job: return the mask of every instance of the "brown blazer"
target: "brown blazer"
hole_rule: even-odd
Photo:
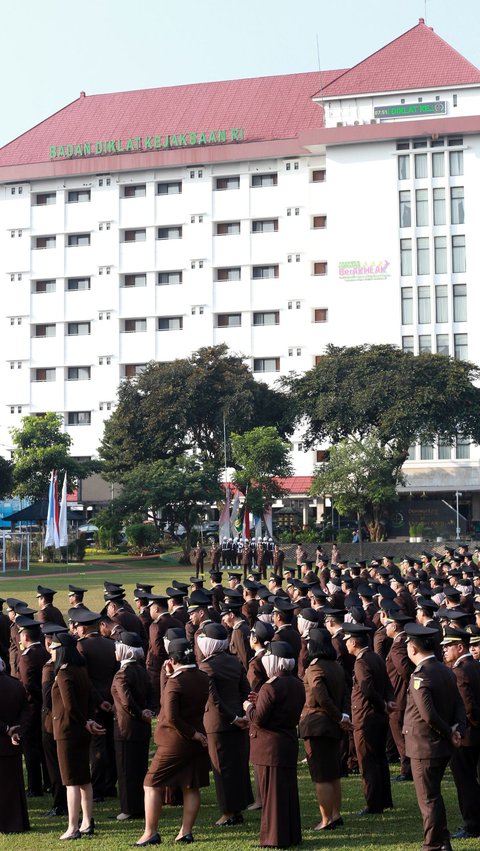
[[[55,676],[54,663],[51,659],[44,664],[42,671],[42,727],[45,732],[53,736],[52,704],[51,692]]]
[[[114,739],[125,741],[145,741],[149,739],[151,734],[151,727],[142,717],[143,710],[152,708],[152,689],[149,677],[143,665],[135,661],[125,665],[118,670],[113,679],[111,690],[114,707]]]
[[[207,733],[230,732],[238,730],[231,725],[235,718],[244,716],[243,702],[248,696],[250,689],[244,668],[236,658],[225,652],[221,652],[203,660],[200,664],[200,670],[207,674],[209,678],[209,695],[204,717],[205,729]]]
[[[351,691],[353,676],[354,663],[355,661],[353,656],[348,652],[345,641],[345,635],[342,629],[332,637],[332,644],[335,650],[337,661],[343,669],[345,675],[346,683],[348,690]]]
[[[247,716],[250,722],[250,759],[253,764],[296,768],[298,756],[298,741],[297,728],[305,700],[305,689],[300,680],[292,674],[282,673],[270,679],[260,688],[256,705],[251,704],[247,711]]]
[[[29,704],[36,710],[40,712],[42,704],[42,670],[45,663],[50,659],[50,655],[42,644],[34,644],[20,654],[19,659],[19,678],[26,691]]]
[[[409,684],[411,675],[415,667],[408,657],[406,637],[405,633],[401,633],[394,638],[391,648],[386,659],[386,667],[389,678],[392,685],[396,707],[398,711],[405,709]]]
[[[50,603],[43,608],[39,610],[37,614],[37,620],[41,623],[50,623],[60,625],[66,627],[65,621],[61,612],[57,607]]]
[[[20,752],[19,747],[12,744],[10,736],[6,733],[7,727],[20,725],[20,735],[25,732],[30,720],[30,714],[25,690],[18,680],[9,676],[5,673],[0,673],[0,756],[17,756]],[[5,776],[2,782],[6,782]]]
[[[251,658],[247,672],[247,677],[251,691],[258,692],[260,688],[267,679],[267,674],[265,669],[261,660],[265,653],[265,650],[261,650]]]
[[[426,659],[416,667],[410,679],[403,728],[407,757],[422,759],[439,758],[449,758],[454,750],[450,740],[452,727],[457,723],[460,734],[464,734],[466,727],[466,719],[464,705],[458,689],[453,671],[432,657]]]
[[[250,646],[249,641],[250,630],[248,626],[245,622],[241,622],[239,625],[232,629],[230,636],[230,643],[229,647],[230,653],[238,658],[246,672],[248,669],[249,662],[253,655],[253,651]]]
[[[381,626],[375,631],[373,638],[373,651],[377,654],[384,660],[385,660],[390,650],[392,643],[392,639],[388,637],[385,627]]]
[[[168,678],[162,693],[162,703],[159,717],[155,732],[155,742],[164,748],[173,749],[179,737],[192,739],[196,731],[205,733],[204,720],[205,707],[209,698],[209,679],[205,673],[195,667],[185,667]]]
[[[85,727],[88,720],[92,717],[94,709],[91,688],[86,666],[80,666],[65,664],[57,672],[51,691],[54,740],[89,741],[90,735]]]
[[[149,629],[149,644],[146,662],[147,671],[154,673],[159,673],[163,663],[167,658],[167,654],[164,643],[164,638],[167,631],[171,628],[182,628],[183,624],[177,619],[167,612],[162,614],[157,620],[152,622]]]
[[[245,602],[242,607],[242,613],[245,618],[247,622],[249,627],[252,628],[257,618],[259,609],[259,601],[255,599],[252,599]]]
[[[360,657],[356,657],[354,668],[354,674],[351,699],[352,713],[352,722],[356,730],[361,729],[366,722],[374,719],[376,715],[386,717],[386,702],[393,700],[393,690],[387,674],[385,664],[382,658],[367,648]]]
[[[291,625],[287,625],[276,631],[272,641],[285,641],[291,646],[296,662],[298,662],[298,658],[301,650],[301,638],[299,632]]]
[[[305,702],[300,721],[300,736],[304,738],[322,736],[335,739],[341,739],[342,731],[339,725],[346,705],[346,693],[345,674],[337,661],[315,659],[306,670],[304,679],[305,695]]]
[[[462,740],[462,745],[466,747],[471,747],[480,744],[480,664],[469,654],[455,663],[452,669],[455,676],[457,684],[464,705],[468,725],[465,735]]]
[[[97,708],[104,701],[111,702],[111,686],[113,678],[119,666],[115,656],[115,642],[95,632],[77,641],[77,648],[85,659],[87,672],[91,683],[93,701]]]

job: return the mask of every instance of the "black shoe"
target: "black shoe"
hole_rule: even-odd
[[[465,828],[461,826],[453,835],[452,833],[452,838],[457,839],[468,839],[477,837],[480,834],[474,834],[470,832]]]
[[[77,840],[81,839],[82,835],[80,831],[77,831],[74,833],[66,836],[60,837],[60,841]]]
[[[356,814],[359,816],[363,816],[381,814],[383,813],[383,809],[382,811],[371,811],[369,808],[365,808]]]
[[[227,820],[216,825],[218,827],[227,827],[240,825],[244,823],[243,815],[239,814],[240,815],[235,815],[228,818]]]
[[[161,838],[159,834],[157,834],[159,833],[155,834],[149,839],[141,843],[139,842],[135,843],[130,847],[145,847],[151,845],[156,845],[161,844]]]
[[[344,825],[344,821],[342,816],[341,818],[341,816],[329,823],[329,825],[330,829],[334,829],[336,828]]]
[[[412,783],[413,779],[412,775],[407,775],[401,774],[393,778],[393,782],[406,782],[408,781]]]
[[[93,836],[95,831],[95,823],[93,817],[88,827],[85,829],[79,829],[79,831],[82,837]]]
[[[52,809],[47,812],[43,813],[43,817],[52,817],[65,816],[68,814],[68,810],[66,808],[58,807],[53,807]]]
[[[194,842],[194,838],[192,834],[188,833],[177,839],[175,839],[175,843],[177,843],[190,844]]]

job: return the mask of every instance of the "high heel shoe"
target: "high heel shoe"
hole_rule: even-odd
[[[161,839],[160,834],[156,833],[146,841],[134,843],[131,847],[146,847],[152,845],[157,845],[161,844]]]
[[[175,844],[176,843],[190,844],[194,842],[194,838],[192,834],[193,833],[188,833],[179,838],[175,840]]]

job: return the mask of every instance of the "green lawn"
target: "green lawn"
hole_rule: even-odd
[[[312,784],[305,764],[299,764],[299,776],[303,834],[303,848],[364,851],[419,851],[422,841],[422,831],[413,783],[393,784],[395,809],[382,816],[362,817],[355,815],[364,805],[359,776],[342,780],[344,801],[342,810],[346,825],[334,831],[319,834],[312,829],[319,820]],[[67,608],[67,585],[71,583],[90,589],[84,600],[90,608],[98,610],[103,604],[103,578],[123,582],[131,601],[134,584],[141,581],[153,583],[156,590],[163,590],[174,578],[184,579],[192,575],[192,570],[178,567],[175,556],[169,554],[158,561],[130,560],[125,564],[93,564],[41,566],[30,574],[0,577],[0,597],[16,596],[34,605],[37,584],[43,584],[59,590],[54,602],[65,612]],[[221,829],[213,826],[218,816],[213,784],[203,792],[203,803],[194,839],[213,851],[243,851],[257,844],[260,816],[258,812],[247,813],[245,824],[240,828]],[[44,819],[41,814],[51,807],[50,796],[29,800],[32,829],[30,833],[16,836],[0,836],[0,850],[5,851],[33,851],[57,847],[58,838],[66,827],[66,818]],[[117,851],[127,848],[137,840],[143,830],[140,822],[117,822],[109,817],[118,813],[118,803],[113,799],[104,804],[95,805],[94,814],[99,829],[93,840],[78,841],[74,848],[92,847],[106,851]],[[181,821],[181,809],[166,807],[162,814],[160,828],[164,845],[172,846]],[[461,823],[453,781],[448,773],[444,786],[450,827],[453,832]],[[480,839],[452,842],[455,849],[479,851]],[[0,777],[0,795],[3,783],[9,782],[6,777]],[[395,765],[392,776],[399,772]]]

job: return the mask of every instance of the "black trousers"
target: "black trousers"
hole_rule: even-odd
[[[144,797],[143,782],[148,769],[149,741],[126,741],[114,739],[116,763],[118,777],[119,799],[121,812],[136,816],[143,816],[144,810]]]
[[[371,719],[367,719],[362,728],[354,731],[354,739],[367,809],[373,813],[381,813],[385,809],[393,806],[390,781],[389,769],[386,754],[386,742],[388,726],[387,717],[375,714]]]
[[[451,757],[450,764],[457,791],[458,803],[464,822],[464,828],[470,833],[480,836],[480,786],[477,779],[477,766],[480,754],[480,744],[474,746],[457,748]]]
[[[423,851],[441,851],[443,845],[449,843],[449,835],[445,807],[441,791],[441,783],[449,761],[449,757],[437,759],[417,759],[412,757],[410,762],[419,808],[422,816],[424,836]]]
[[[28,790],[35,796],[42,796],[43,792],[42,769],[45,765],[42,744],[42,736],[41,717],[39,713],[34,712],[22,737],[22,745],[25,761],[25,765],[27,773],[27,782]]]
[[[94,719],[106,729],[106,734],[102,736],[92,736],[90,746],[90,761],[93,792],[94,799],[115,794],[116,778],[116,770],[115,753],[113,737],[113,726],[114,722],[113,713],[108,713],[98,710]]]

